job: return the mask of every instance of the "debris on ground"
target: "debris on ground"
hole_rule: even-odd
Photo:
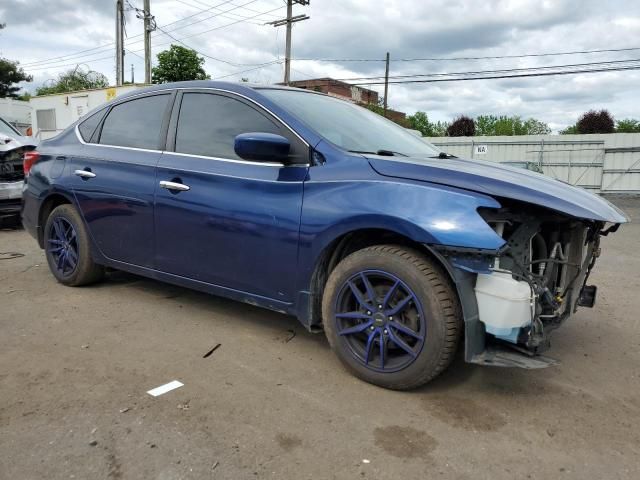
[[[210,350],[204,355],[203,354],[203,358],[207,358],[215,352],[221,345],[222,344],[218,343]]]
[[[124,408],[119,410],[120,413],[125,413],[129,411],[131,409],[128,407]]]
[[[168,383],[147,391],[147,393],[155,397],[162,395],[170,391],[180,387],[184,385],[184,384],[176,380]]]
[[[288,329],[287,332],[291,334],[285,341],[284,343],[288,343],[296,336],[296,332],[294,330],[290,329]]]
[[[89,445],[92,446],[97,446],[98,443],[97,440],[91,440],[93,441],[89,442]]]
[[[17,252],[0,252],[0,260],[9,260],[24,257],[25,255],[21,253]]]

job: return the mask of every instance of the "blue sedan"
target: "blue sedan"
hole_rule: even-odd
[[[255,86],[204,81],[159,85],[122,96],[92,112],[57,136],[24,155],[23,223],[44,250],[53,276],[64,285],[81,286],[100,281],[109,267],[222,296],[296,316],[310,332],[324,331],[333,350],[348,369],[363,380],[392,389],[411,389],[430,381],[450,364],[463,338],[465,360],[477,364],[537,368],[554,363],[542,354],[549,346],[550,334],[580,306],[593,306],[597,288],[586,283],[600,249],[598,240],[628,221],[622,212],[598,196],[530,171],[452,157],[393,123],[357,105],[314,92],[275,86]]]

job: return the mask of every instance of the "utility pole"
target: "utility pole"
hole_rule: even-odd
[[[291,44],[292,24],[299,21],[306,20],[310,18],[308,15],[301,15],[293,16],[293,4],[299,4],[303,6],[308,6],[311,0],[286,0],[287,4],[287,18],[266,23],[278,27],[286,24],[286,37],[285,60],[284,85],[289,85],[290,81],[291,50]]]
[[[150,85],[151,81],[151,34],[152,30],[155,30],[155,21],[152,29],[151,22],[153,18],[150,12],[150,0],[144,0],[144,33],[145,77],[145,83]]]
[[[116,86],[122,86],[124,82],[124,36],[123,38],[124,30],[124,11],[123,0],[116,0]]]
[[[290,85],[290,75],[291,53],[291,42],[292,26],[293,0],[287,0],[287,15],[286,34],[285,57],[285,64],[284,81],[285,85]]]
[[[388,101],[387,102],[388,93],[389,71],[390,55],[388,51],[386,54],[385,83],[384,86],[384,100],[383,115],[386,119],[387,115]]]

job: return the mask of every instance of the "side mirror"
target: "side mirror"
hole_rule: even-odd
[[[235,153],[241,158],[248,160],[261,161],[281,162],[286,163],[290,150],[290,143],[288,139],[282,136],[268,133],[253,132],[240,134],[235,137],[234,146]]]

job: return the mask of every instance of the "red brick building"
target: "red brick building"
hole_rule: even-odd
[[[369,104],[369,103],[378,104],[378,92],[358,86],[351,85],[345,82],[329,78],[318,78],[320,79],[300,80],[290,82],[290,86],[298,88],[313,90],[319,92],[325,93],[332,96],[358,103]]]
[[[352,85],[345,82],[327,77],[315,79],[294,81],[290,82],[290,86],[293,87],[317,91],[345,100],[351,101],[360,104],[373,104],[377,105],[379,101],[379,96],[378,92],[359,86]],[[405,113],[387,109],[387,118],[402,125],[405,123],[406,115]]]

